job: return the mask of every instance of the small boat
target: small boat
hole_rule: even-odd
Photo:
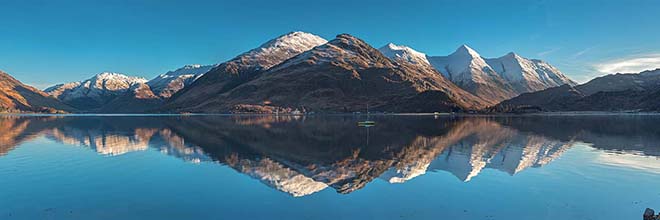
[[[358,122],[358,126],[363,127],[372,127],[376,125],[376,122],[375,121],[365,120],[367,121],[362,121]]]
[[[372,127],[376,125],[376,122],[371,120],[369,120],[370,111],[369,110],[369,105],[370,104],[366,103],[366,108],[367,120],[363,121],[359,121],[358,124],[359,127]]]

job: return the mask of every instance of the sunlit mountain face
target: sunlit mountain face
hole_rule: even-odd
[[[120,156],[138,151],[152,150],[193,163],[217,163],[227,166],[268,186],[296,197],[305,196],[330,188],[342,194],[350,193],[368,186],[372,181],[384,181],[394,184],[404,184],[414,178],[433,172],[448,172],[461,181],[479,181],[479,174],[486,169],[498,170],[510,175],[515,175],[528,169],[548,165],[568,151],[577,143],[588,143],[592,148],[628,156],[613,160],[602,160],[643,169],[649,168],[635,158],[660,157],[660,131],[653,129],[660,121],[660,117],[602,116],[558,117],[538,116],[508,117],[396,116],[371,116],[378,123],[372,127],[359,127],[356,122],[364,118],[356,116],[181,116],[171,117],[29,117],[8,116],[0,118],[0,156],[9,154],[24,141],[42,137],[67,145],[84,147],[106,156]]]

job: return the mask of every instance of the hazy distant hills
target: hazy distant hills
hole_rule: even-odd
[[[73,82],[55,85],[44,90],[48,94],[59,99],[63,102],[74,107],[79,111],[86,112],[117,113],[138,113],[159,108],[165,100],[180,90],[189,85],[216,65],[187,65],[179,69],[162,74],[149,81],[140,77],[129,76],[119,73],[112,73],[106,72],[95,75],[88,79],[78,82]]]
[[[355,36],[342,34],[329,41],[313,34],[302,32],[292,32],[272,39],[259,46],[222,63],[209,65],[189,65],[157,76],[150,80],[117,73],[103,72],[83,81],[58,84],[43,91],[57,99],[35,108],[20,102],[6,101],[3,107],[7,111],[36,111],[41,108],[64,109],[69,112],[118,113],[227,113],[354,112],[367,110],[385,112],[458,112],[487,110],[493,112],[556,111],[653,111],[658,110],[658,70],[635,74],[618,74],[601,77],[579,86],[555,67],[541,60],[524,58],[513,52],[497,58],[485,58],[467,45],[463,45],[447,56],[431,56],[406,46],[390,43],[377,49]],[[8,86],[7,92],[15,87]]]
[[[527,93],[506,101],[493,108],[494,111],[503,112],[538,111],[660,111],[660,69],[650,71],[646,71],[639,73],[617,74],[613,74],[596,78],[584,84],[575,86],[565,85],[531,93]]]

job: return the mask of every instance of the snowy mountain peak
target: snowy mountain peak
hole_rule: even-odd
[[[119,82],[128,84],[129,86],[135,84],[142,83],[146,83],[147,81],[145,78],[139,77],[128,76],[124,74],[120,73],[112,72],[103,72],[98,74],[97,74],[90,78],[90,79],[82,81],[81,83],[83,83],[89,81],[95,82],[102,81]]]
[[[189,64],[177,69],[173,71],[169,71],[154,78],[147,82],[147,84],[155,94],[161,97],[167,98],[169,97],[178,91],[189,85],[196,80],[209,71],[218,65],[211,65]]]
[[[458,48],[456,50],[451,56],[467,56],[475,58],[482,57],[476,51],[467,45],[465,43]]]
[[[233,61],[240,61],[243,65],[252,66],[262,69],[267,69],[287,59],[320,45],[327,43],[328,41],[316,35],[304,32],[296,31],[297,32],[292,32],[282,35],[263,44],[257,48],[251,50],[233,59]]]
[[[173,71],[169,71],[151,80],[150,82],[159,78],[163,78],[176,77],[186,75],[201,75],[207,72],[211,69],[218,65],[207,65],[193,64],[189,64],[184,66]]]
[[[508,53],[503,57],[515,58],[517,59],[519,58],[523,58],[514,52],[510,52]]]
[[[518,93],[530,92],[542,90],[547,88],[559,86],[564,84],[568,84],[572,85],[574,83],[556,68],[545,62],[540,60],[532,60],[522,57],[512,52],[498,58],[486,59],[486,62],[505,79],[509,82]]]
[[[392,43],[388,43],[388,44],[380,48],[379,51],[389,58],[395,60],[402,60],[414,64],[422,64],[431,65],[427,59],[425,54],[417,51],[409,47],[401,45],[397,45]]]
[[[62,84],[47,88],[45,92],[52,96],[64,101],[64,102],[77,108],[83,110],[91,109],[99,107],[111,99],[127,91],[132,87],[138,84],[142,84],[147,82],[147,80],[141,77],[135,77],[113,72],[102,72],[88,79],[78,82],[74,82]]]
[[[187,64],[189,65],[185,65],[184,67],[178,69],[178,70],[185,69],[196,69],[202,67],[202,65],[200,64]]]
[[[283,48],[300,49],[307,50],[313,47],[327,43],[327,40],[313,34],[304,32],[296,31],[297,32],[292,32],[282,35],[263,44],[258,48],[254,50],[260,50],[266,52],[275,48]]]

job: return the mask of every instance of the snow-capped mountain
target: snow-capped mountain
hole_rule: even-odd
[[[571,80],[555,67],[541,60],[524,58],[514,53],[510,53],[501,57],[488,59],[483,57],[474,50],[466,45],[462,45],[455,52],[448,56],[437,56],[427,57],[432,65],[453,82],[470,92],[480,97],[493,100],[497,102],[511,98],[523,93],[539,91],[548,88],[560,86],[566,84],[575,85],[575,82]]]
[[[165,108],[179,111],[194,105],[198,105],[208,101],[211,101],[217,97],[208,97],[208,94],[218,95],[230,90],[248,81],[252,80],[255,76],[276,65],[305,51],[309,50],[317,46],[327,43],[327,40],[313,34],[302,32],[292,32],[268,41],[258,47],[253,49],[217,66],[205,74],[189,86],[178,93],[173,97]]]
[[[44,90],[48,94],[64,102],[81,110],[88,110],[95,109],[100,107],[112,99],[128,91],[132,86],[143,83],[148,83],[145,78],[128,76],[120,73],[104,72],[83,81],[61,84],[50,87]]]
[[[473,94],[486,99],[497,101],[505,100],[514,96],[517,94],[509,84],[491,67],[487,63],[476,51],[466,45],[462,45],[453,53],[447,56],[432,56],[428,57],[431,64],[447,78],[462,88]]]
[[[147,82],[153,92],[157,95],[164,98],[168,98],[175,93],[180,90],[189,85],[197,79],[217,65],[204,65],[194,64],[192,65],[186,65],[183,67],[176,70],[167,72],[156,77]]]
[[[575,85],[575,83],[567,77],[560,71],[558,69],[543,61],[534,59],[526,59],[512,52],[504,56],[498,58],[486,59],[487,63],[506,80],[509,82],[518,93],[532,92],[542,90],[547,88],[556,87],[564,84]]]
[[[380,48],[379,47],[379,51],[389,58],[395,60],[405,61],[411,63],[411,64],[430,65],[425,54],[417,51],[409,47],[401,45],[397,45],[392,43],[388,43],[388,44]]]

